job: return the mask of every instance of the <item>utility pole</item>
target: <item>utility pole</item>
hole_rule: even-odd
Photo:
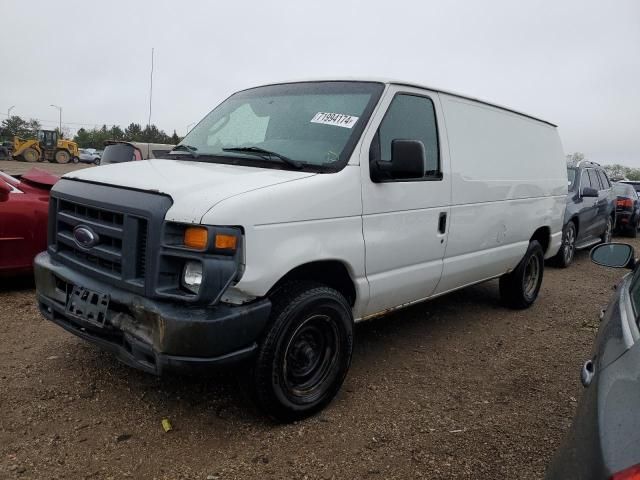
[[[148,125],[149,129],[151,127],[152,105],[153,81],[154,59],[154,48],[152,48],[151,53],[151,63],[150,80],[149,103],[149,108]]]
[[[60,106],[55,105],[51,104],[50,106],[55,108],[59,110],[59,134],[62,138],[62,107]]]

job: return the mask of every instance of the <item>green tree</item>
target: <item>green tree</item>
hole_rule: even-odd
[[[0,135],[5,138],[10,139],[14,136],[18,136],[24,138],[31,138],[35,137],[37,132],[41,127],[40,123],[37,120],[33,119],[26,121],[19,116],[14,115],[3,120],[0,126]]]
[[[163,130],[159,130],[156,125],[147,125],[142,133],[142,141],[152,143],[170,143],[170,138]]]
[[[73,139],[73,141],[77,143],[80,148],[90,148],[92,145],[92,136],[91,132],[81,127],[77,132]]]
[[[113,125],[109,131],[109,139],[112,140],[122,140],[124,137],[124,132],[119,126],[115,125]]]
[[[131,141],[141,141],[142,135],[142,129],[140,124],[135,123],[131,123],[124,131],[124,140]]]
[[[95,128],[90,130],[84,128],[80,128],[75,135],[74,140],[80,148],[93,148],[100,149],[104,147],[104,142],[108,140],[119,140],[139,142],[160,143],[170,143],[177,144],[181,139],[174,130],[173,135],[169,136],[162,130],[158,129],[155,125],[147,125],[143,130],[139,124],[131,123],[124,131],[120,126],[114,125],[109,129],[104,125],[98,129]]]

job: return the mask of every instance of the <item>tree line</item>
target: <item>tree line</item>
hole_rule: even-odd
[[[636,181],[640,180],[640,168],[635,168],[629,167],[619,164],[613,164],[609,165],[603,165],[603,168],[612,181],[627,180],[632,180]],[[586,159],[585,155],[579,151],[566,156],[568,166],[569,165],[574,165],[581,161]]]
[[[153,143],[178,144],[181,140],[174,129],[173,135],[167,135],[166,132],[153,125],[147,125],[143,128],[141,124],[132,123],[123,130],[120,126],[114,125],[109,128],[105,125],[100,128],[86,129],[81,127],[73,138],[80,148],[90,148],[103,149],[105,140],[118,140]],[[37,133],[42,127],[36,118],[27,120],[15,115],[4,119],[0,125],[0,139],[12,141],[14,136],[28,139],[36,137]]]
[[[95,148],[99,149],[103,148],[105,140],[119,140],[140,142],[176,144],[181,141],[175,130],[171,136],[167,135],[164,131],[159,129],[154,125],[146,125],[143,129],[140,124],[132,123],[123,130],[120,126],[115,125],[110,128],[104,125],[100,128],[96,128],[89,130],[82,128],[79,129],[73,139],[77,143],[80,148]]]
[[[41,130],[41,125],[38,120],[34,119],[25,120],[18,116],[14,115],[3,120],[0,126],[0,138],[11,141],[15,135],[22,138],[34,138],[38,130]]]

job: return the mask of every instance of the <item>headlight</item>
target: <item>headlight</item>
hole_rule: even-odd
[[[187,289],[197,295],[202,281],[202,263],[195,261],[187,261],[184,266],[182,276],[182,285]]]

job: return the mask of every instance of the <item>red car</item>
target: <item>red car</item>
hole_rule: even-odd
[[[59,178],[47,172],[34,168],[22,175],[19,179],[0,172],[0,276],[11,274],[27,273],[31,271],[34,257],[38,253],[45,250],[47,245],[47,225],[49,194],[50,190]]]

